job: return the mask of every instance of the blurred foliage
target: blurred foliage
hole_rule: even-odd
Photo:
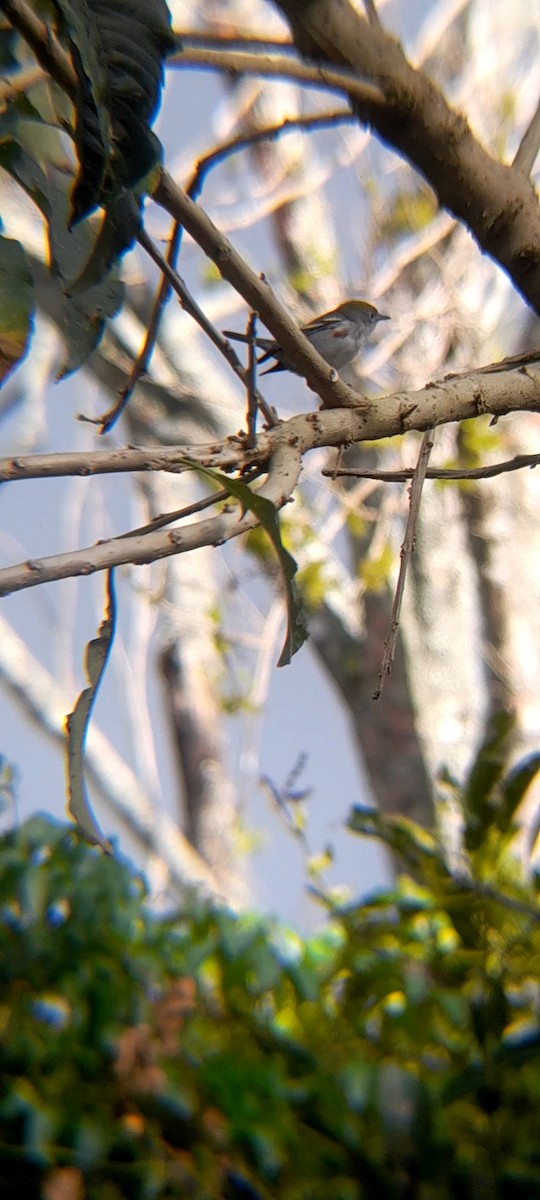
[[[306,940],[250,912],[238,915],[192,896],[175,916],[158,917],[145,906],[143,883],[127,865],[87,846],[73,830],[36,816],[0,842],[0,1007],[2,1092],[0,1104],[0,1194],[109,1200],[271,1198],[283,1200],[331,1200],[540,1197],[540,915],[537,874],[511,851],[518,805],[539,767],[538,756],[506,773],[503,763],[510,722],[500,717],[459,795],[463,823],[459,871],[451,870],[439,841],[410,822],[356,807],[349,820],[352,830],[381,839],[400,855],[407,869],[395,887],[343,908],[326,896],[327,920],[321,931]]]
[[[402,191],[395,194],[387,203],[385,212],[380,224],[381,235],[389,241],[395,240],[414,231],[418,231],[427,227],[433,219],[436,214],[438,206],[436,198],[432,190],[424,185],[413,192]]]

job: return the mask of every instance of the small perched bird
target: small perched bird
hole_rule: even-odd
[[[304,334],[327,363],[338,371],[352,361],[369,340],[371,333],[378,322],[391,319],[365,301],[349,299],[343,302],[333,310],[315,318],[301,329]],[[257,337],[254,344],[264,352],[257,360],[259,365],[275,358],[275,363],[261,374],[285,370],[298,373],[297,369],[287,359],[286,355],[274,339]],[[224,330],[224,336],[243,342],[248,342],[249,338],[246,334]]]

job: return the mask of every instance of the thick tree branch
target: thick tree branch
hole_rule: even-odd
[[[130,563],[137,565],[152,562],[207,545],[217,546],[255,527],[258,523],[256,516],[251,512],[238,511],[238,507],[231,505],[231,509],[211,518],[186,527],[112,539],[82,550],[29,560],[16,567],[0,569],[0,596],[44,583],[75,576],[86,576],[113,566]],[[271,501],[278,509],[288,502],[299,478],[301,462],[299,451],[290,444],[281,443],[272,458],[266,481],[257,494]]]
[[[256,311],[285,351],[292,364],[304,377],[326,407],[365,408],[366,404],[355,391],[344,383],[320,356],[273,294],[268,284],[255,274],[202,209],[177,185],[167,172],[163,172],[152,196],[171,216],[180,221],[209,258],[215,262],[221,274],[244,298],[249,305]]]
[[[534,187],[523,172],[495,161],[474,137],[464,116],[450,108],[441,92],[425,74],[411,66],[397,40],[359,14],[347,0],[278,0],[278,5],[290,23],[296,45],[303,55],[338,68],[351,68],[384,92],[386,107],[354,100],[359,117],[373,126],[380,136],[419,169],[435,190],[441,203],[469,228],[481,247],[504,267],[526,300],[540,312],[540,209]]]
[[[441,202],[472,231],[481,246],[506,269],[526,299],[540,312],[540,209],[532,182],[518,169],[498,163],[476,141],[464,117],[453,111],[430,79],[409,64],[398,42],[352,9],[347,0],[280,0],[279,5],[290,22],[300,52],[360,74],[378,89],[377,100],[353,97],[354,81],[342,79],[338,87],[352,97],[358,116],[375,127],[381,136],[418,167],[436,191]],[[346,406],[358,402],[354,395],[325,365],[261,280],[257,279],[223,235],[164,171],[154,193],[154,200],[185,226],[207,255],[259,315],[327,406]],[[40,63],[72,97],[77,83],[70,60],[50,29],[36,17],[26,0],[3,0],[0,7],[31,46]],[[317,65],[321,80],[328,67]],[[379,92],[383,93],[386,102],[381,105]]]
[[[249,466],[266,467],[280,445],[292,446],[302,455],[313,449],[339,446],[365,440],[375,441],[414,430],[423,431],[431,427],[489,414],[498,418],[512,412],[525,411],[540,412],[540,363],[530,367],[490,373],[472,372],[467,376],[451,376],[415,392],[401,392],[372,401],[362,410],[328,410],[295,416],[272,430],[259,434],[255,448],[246,447],[244,440],[235,436],[220,442],[171,448],[117,449],[109,451],[71,452],[0,459],[0,482],[30,479],[163,470],[175,472],[203,467],[226,471],[244,471]],[[477,470],[474,477],[496,473],[495,466]],[[464,473],[447,471],[447,478],[462,478]],[[525,461],[519,465],[535,465],[536,455]],[[439,477],[434,468],[426,477]],[[410,477],[402,470],[398,479]],[[350,472],[338,468],[337,474]],[[395,479],[394,472],[386,477]]]
[[[188,461],[194,464],[243,471],[248,466],[265,466],[269,475],[259,492],[280,508],[289,501],[299,476],[302,456],[309,450],[367,440],[371,441],[490,413],[498,417],[517,411],[540,411],[540,366],[507,372],[451,378],[415,393],[402,393],[373,402],[366,410],[330,410],[296,417],[259,436],[255,449],[248,448],[241,439],[228,439],[222,446],[214,444],[196,449],[151,452],[131,451],[98,452],[92,456],[94,473],[111,465],[113,469],[146,469],[150,460],[156,467],[169,461],[170,469],[178,469]],[[217,545],[238,536],[258,523],[251,512],[239,516],[236,508],[187,527],[113,539],[84,550],[34,560],[0,570],[0,595],[62,578],[88,574],[125,563],[142,564],[189,551],[204,545]],[[71,473],[90,474],[85,458],[75,454],[0,461],[0,478],[33,477],[67,474],[70,460],[74,468]]]

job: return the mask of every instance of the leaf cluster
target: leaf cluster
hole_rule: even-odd
[[[0,1105],[0,1181],[23,1184],[29,1197],[56,1183],[62,1171],[74,1172],[88,1198],[213,1197],[361,1200],[368,1197],[413,1198],[540,1197],[537,1105],[540,1097],[540,913],[536,873],[522,871],[508,847],[516,809],[535,771],[531,762],[505,775],[501,745],[508,730],[500,729],[483,749],[462,793],[463,871],[452,874],[438,841],[411,823],[355,808],[349,823],[355,831],[379,837],[412,866],[395,887],[344,908],[327,901],[328,919],[322,931],[304,941],[271,921],[249,913],[238,915],[192,896],[174,916],[156,918],[145,905],[143,884],[126,865],[86,846],[76,832],[35,817],[0,843],[0,951],[3,1096]]]
[[[0,168],[30,198],[43,218],[48,240],[49,261],[46,266],[32,260],[21,243],[0,236],[0,382],[25,354],[31,338],[33,315],[39,301],[63,331],[67,355],[61,374],[79,368],[100,340],[106,319],[119,309],[123,296],[118,271],[119,258],[132,244],[138,232],[144,184],[150,171],[160,161],[161,147],[150,127],[159,103],[165,56],[174,43],[165,0],[109,0],[88,5],[86,0],[59,0],[46,8],[43,38],[58,34],[70,53],[63,66],[63,88],[47,77],[26,92],[15,89],[2,103],[0,114]],[[18,58],[24,61],[29,52],[25,41],[9,29],[4,31],[0,52],[17,81]],[[99,205],[105,210],[101,222],[83,222]],[[39,60],[47,55],[48,45],[32,45]],[[73,109],[66,96],[66,90],[73,95]],[[70,164],[73,147],[76,165]]]

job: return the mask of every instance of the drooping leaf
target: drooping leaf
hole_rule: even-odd
[[[540,753],[533,753],[512,768],[501,784],[500,793],[500,799],[496,810],[495,819],[497,827],[504,833],[512,823],[517,810],[532,782],[540,770]]]
[[[25,252],[20,242],[0,236],[0,385],[27,352],[32,326],[35,303],[33,278]]]
[[[297,562],[282,544],[278,511],[272,502],[254,492],[244,483],[207,468],[198,468],[218,483],[240,502],[245,509],[253,513],[268,536],[276,552],[282,570],[288,614],[286,637],[278,662],[279,667],[289,664],[292,658],[305,642],[308,636],[304,609],[296,588],[294,577],[297,570]]]
[[[68,199],[53,177],[48,175],[27,147],[27,122],[10,114],[9,118],[0,117],[0,166],[16,180],[37,206],[46,221],[50,253],[49,270],[45,281],[47,289],[46,306],[51,310],[64,336],[66,347],[66,360],[59,374],[60,378],[82,365],[101,338],[107,317],[114,315],[122,302],[123,288],[116,268],[91,286],[79,287],[75,296],[66,296],[65,282],[80,276],[92,254],[95,241],[94,232],[88,222],[70,232],[67,227],[68,213]]]
[[[482,845],[487,833],[495,818],[497,802],[496,789],[503,777],[509,751],[509,746],[515,723],[513,713],[501,712],[492,717],[488,735],[480,749],[474,762],[462,792],[462,805],[464,821],[464,846],[469,851],[474,851]]]
[[[149,128],[158,106],[163,79],[163,59],[174,43],[169,13],[164,0],[93,0],[92,5],[85,0],[55,0],[63,18],[65,36],[69,41],[77,82],[75,139],[79,164],[79,170],[72,197],[71,224],[81,220],[100,204],[106,205],[121,190],[134,187],[158,161],[161,146]]]
[[[433,835],[415,822],[405,817],[384,815],[377,809],[355,805],[350,811],[347,821],[347,828],[358,834],[379,839],[385,843],[390,849],[407,863],[414,866],[420,861],[441,858],[439,848]]]
[[[12,27],[6,25],[0,28],[0,68],[3,72],[8,73],[20,67],[14,51],[16,47],[17,33]]]
[[[64,20],[65,32],[69,41],[73,64],[77,78],[75,141],[79,164],[79,173],[73,192],[70,225],[86,215],[98,205],[103,194],[105,176],[112,159],[112,130],[108,100],[106,76],[106,65],[100,52],[99,38],[95,17],[91,12],[85,0],[55,0]]]
[[[74,298],[101,284],[120,254],[135,240],[140,226],[140,205],[131,192],[124,190],[109,202],[97,236],[92,247],[91,253],[78,276],[67,283],[66,293],[69,298]]]
[[[113,578],[113,571],[107,573],[107,602],[105,616],[99,627],[98,636],[87,644],[85,665],[89,686],[80,693],[73,711],[66,719],[67,744],[66,751],[66,762],[68,790],[68,811],[85,837],[110,852],[110,845],[104,839],[94,819],[87,797],[84,770],[84,748],[93,706],[108,660],[114,635],[116,616],[116,609]]]

